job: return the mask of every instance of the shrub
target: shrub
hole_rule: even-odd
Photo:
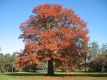
[[[107,69],[107,55],[100,55],[98,56],[92,61],[88,63],[89,71],[102,71],[102,72]]]

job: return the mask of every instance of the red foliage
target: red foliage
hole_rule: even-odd
[[[34,8],[33,11],[34,15],[30,16],[28,20],[24,22],[20,25],[20,29],[21,29],[23,33],[19,38],[20,38],[24,39],[25,43],[25,48],[22,54],[20,53],[21,56],[17,62],[19,63],[34,64],[32,63],[39,64],[41,60],[46,61],[48,61],[52,59],[55,61],[58,61],[61,62],[56,65],[58,66],[63,66],[61,67],[68,66],[69,66],[73,68],[77,65],[72,62],[73,59],[71,58],[72,54],[74,57],[80,58],[83,57],[83,51],[85,51],[89,40],[89,37],[87,36],[88,32],[88,30],[86,26],[88,24],[83,20],[82,20],[76,15],[72,9],[64,8],[62,8],[62,5],[58,4],[43,4],[45,5],[40,5]]]

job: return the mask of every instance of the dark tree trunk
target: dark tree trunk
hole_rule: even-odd
[[[54,75],[53,64],[53,59],[51,58],[52,59],[48,61],[48,71],[47,75],[52,75],[50,76]]]

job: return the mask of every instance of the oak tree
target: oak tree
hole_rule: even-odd
[[[39,5],[33,9],[33,15],[31,15],[28,19],[19,26],[20,30],[23,32],[20,36],[19,38],[23,39],[25,44],[25,49],[21,52],[19,52],[19,59],[17,60],[17,64],[20,63],[22,63],[18,66],[22,66],[22,64],[26,65],[37,64],[37,65],[41,65],[41,61],[47,61],[48,63],[48,75],[54,75],[53,65],[53,61],[56,62],[56,66],[60,68],[66,67],[70,70],[71,69],[75,69],[77,66],[76,62],[80,61],[84,56],[83,55],[86,50],[86,48],[88,44],[89,38],[87,35],[89,31],[88,32],[87,24],[84,20],[80,19],[77,14],[75,14],[74,10],[67,8],[63,8],[62,5],[58,4],[42,4],[44,5]]]

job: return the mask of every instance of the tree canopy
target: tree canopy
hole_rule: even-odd
[[[19,26],[20,30],[23,32],[20,36],[19,38],[23,39],[23,40],[25,44],[25,49],[21,52],[17,53],[19,54],[19,58],[17,61],[17,65],[18,63],[19,67],[23,65],[28,65],[35,64],[40,65],[41,63],[41,61],[48,61],[48,73],[49,75],[53,75],[54,74],[53,67],[53,61],[56,62],[56,67],[57,65],[60,69],[61,68],[68,66],[68,69],[72,69],[76,68],[77,64],[74,62],[81,62],[83,57],[84,57],[84,52],[87,52],[87,47],[89,39],[89,38],[87,35],[89,31],[87,27],[87,23],[83,20],[76,14],[75,13],[73,9],[65,8],[61,7],[63,6],[59,4],[41,4],[43,5],[39,5],[33,9],[33,15],[32,15],[24,22]]]

